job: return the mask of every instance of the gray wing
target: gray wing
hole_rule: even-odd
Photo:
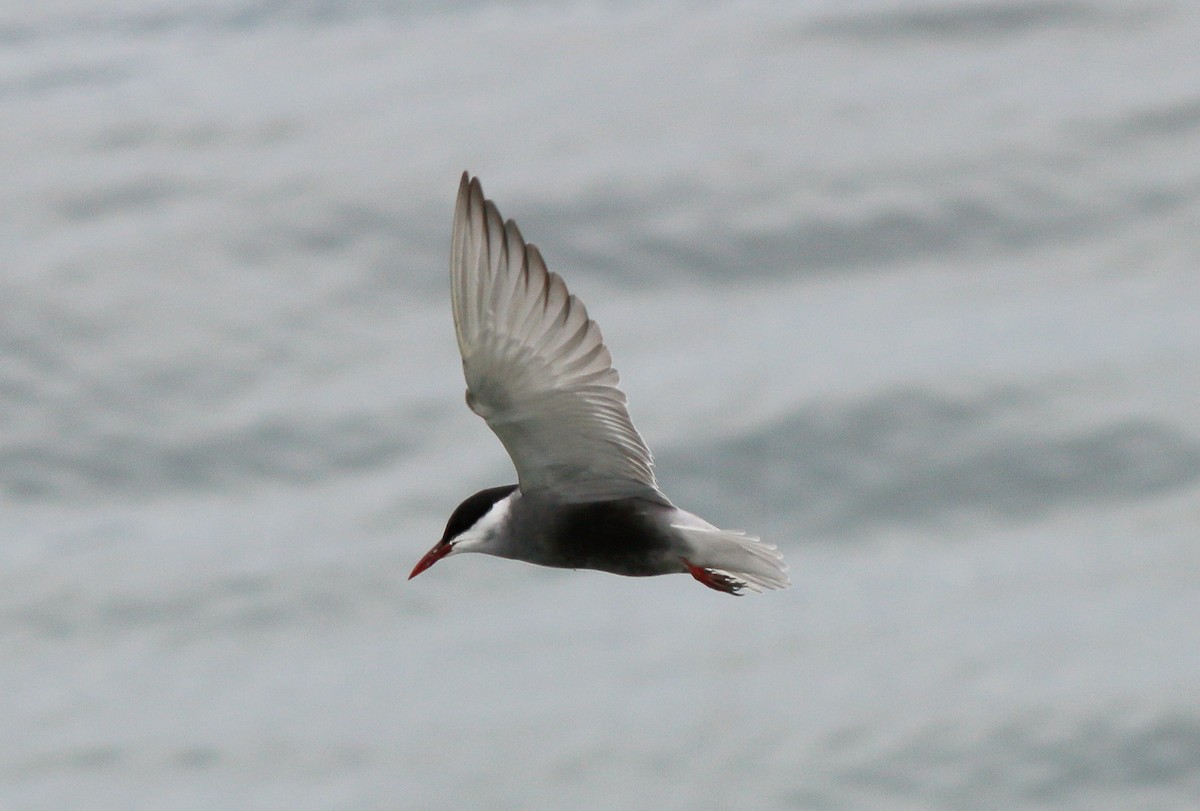
[[[452,307],[467,386],[467,403],[499,437],[515,465],[522,491],[547,490],[565,501],[606,500],[638,495],[666,502],[654,479],[651,454],[633,425],[599,328],[557,274],[548,271],[536,246],[526,244],[513,220],[504,223],[494,203],[484,198],[480,182],[463,173],[456,205],[451,250]]]

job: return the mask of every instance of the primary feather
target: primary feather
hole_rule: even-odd
[[[651,454],[633,425],[599,328],[559,276],[547,269],[536,246],[526,243],[514,221],[504,222],[494,204],[484,198],[480,182],[463,173],[457,200],[451,246],[452,306],[471,410],[485,419],[513,459],[522,491],[547,490],[566,502],[642,497],[669,503],[655,482]]]

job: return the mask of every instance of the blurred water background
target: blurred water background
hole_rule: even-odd
[[[0,801],[3,809],[1196,809],[1200,794],[1200,5],[1186,0],[890,0],[442,3],[425,0],[12,0],[0,10]],[[681,577],[632,580],[464,555],[404,581],[462,496],[513,477],[502,447],[465,407],[447,294],[447,238],[461,170],[471,169],[600,321],[665,488],[681,506],[779,543],[793,567],[791,591],[735,601]]]

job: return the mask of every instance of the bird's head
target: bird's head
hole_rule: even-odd
[[[486,546],[496,535],[507,514],[508,498],[517,490],[517,485],[507,485],[479,491],[462,502],[454,511],[448,521],[442,538],[418,562],[410,574],[409,580],[418,575],[443,558],[459,552],[487,551]]]

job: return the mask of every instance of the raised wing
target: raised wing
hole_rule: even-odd
[[[464,173],[457,198],[451,249],[452,307],[467,386],[467,403],[474,412],[483,417],[506,448],[516,468],[522,491],[547,490],[565,501],[605,500],[638,495],[667,503],[654,479],[651,454],[631,422],[625,398],[598,325],[589,318],[583,303],[569,293],[561,278],[547,269],[536,246],[525,243],[514,221],[504,222],[493,202],[484,198],[480,182]]]

